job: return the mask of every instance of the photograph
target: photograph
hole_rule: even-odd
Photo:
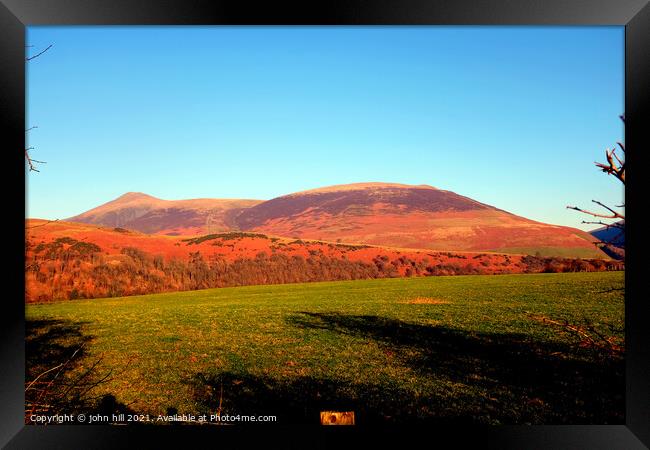
[[[375,425],[626,425],[625,208],[625,26],[465,26],[102,26],[30,25],[25,31],[25,425],[230,426],[310,425],[360,427]]]

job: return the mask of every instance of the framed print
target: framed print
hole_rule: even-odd
[[[3,116],[7,154],[7,282],[12,288],[3,313],[2,443],[9,448],[120,448],[136,435],[152,442],[185,442],[188,436],[239,443],[260,432],[302,448],[309,441],[325,447],[360,435],[398,444],[406,433],[455,439],[458,444],[499,448],[644,448],[650,443],[647,336],[640,190],[648,137],[641,119],[647,108],[649,8],[643,1],[582,3],[578,2],[451,2],[271,4],[247,7],[231,2],[24,2],[2,0]]]

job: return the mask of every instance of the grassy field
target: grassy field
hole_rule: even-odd
[[[622,356],[604,348],[598,334],[622,344],[624,323],[623,272],[437,277],[241,287],[119,298],[68,301],[26,306],[28,380],[65,361],[81,347],[61,378],[67,380],[83,379],[90,389],[84,398],[99,401],[109,409],[153,414],[214,412],[221,401],[223,413],[276,414],[279,422],[318,423],[318,410],[355,410],[358,423],[392,422],[477,423],[623,423],[624,367]],[[562,325],[565,321],[577,327],[578,333]],[[546,323],[543,317],[560,323]]]
[[[536,255],[542,257],[579,258],[606,258],[606,257],[601,250],[595,247],[591,248],[574,248],[552,247],[504,247],[494,250],[497,252],[526,255]]]

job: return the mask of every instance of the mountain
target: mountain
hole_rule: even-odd
[[[592,235],[601,241],[609,243],[617,247],[625,248],[625,230],[617,227],[617,226],[604,226],[591,231],[590,234]],[[615,225],[620,225],[624,227],[625,223],[624,221],[618,221]]]
[[[577,229],[536,222],[479,202],[452,192],[425,185],[410,185],[390,183],[359,183],[315,189],[287,195],[263,202],[242,211],[235,220],[240,229],[285,236],[405,248],[420,248],[449,251],[490,251],[560,256],[597,257],[605,256],[593,243],[595,239],[587,233]]]
[[[617,259],[624,259],[625,255],[625,229],[614,226],[604,226],[591,231],[590,234],[600,241],[606,243],[602,248],[603,251],[611,257]],[[624,221],[620,221],[615,224],[620,225],[624,227],[625,223]]]
[[[164,200],[143,193],[129,192],[111,201],[76,216],[66,219],[66,221],[100,225],[129,229],[149,234],[182,235],[194,235],[233,230],[233,219],[244,209],[255,205],[261,201],[255,200],[229,199],[214,199],[206,198],[186,200]]]
[[[128,193],[110,202],[66,220],[135,230],[150,234],[183,235],[197,235],[229,231],[247,231],[287,237],[400,248],[425,249],[440,251],[489,251],[505,253],[550,256],[607,258],[605,254],[594,245],[596,238],[578,229],[535,222],[461,195],[427,185],[411,185],[392,183],[357,183],[325,187],[289,194],[266,201],[250,200],[199,199],[171,201],[158,199],[142,193]]]

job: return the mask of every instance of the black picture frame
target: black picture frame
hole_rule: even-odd
[[[408,430],[411,436],[423,433],[438,443],[443,438],[453,438],[454,447],[468,444],[488,448],[510,448],[633,449],[650,447],[650,336],[644,296],[648,291],[643,279],[645,242],[641,201],[642,168],[647,167],[648,133],[641,117],[648,117],[648,86],[650,79],[650,7],[645,0],[538,0],[376,1],[317,1],[297,3],[187,0],[112,0],[0,0],[0,118],[6,131],[2,134],[5,168],[1,182],[4,194],[6,237],[3,277],[12,288],[5,296],[0,314],[0,401],[2,413],[0,420],[0,444],[9,448],[101,448],[128,447],[134,436],[147,439],[145,448],[166,444],[187,443],[188,436],[208,438],[216,446],[279,431],[283,433],[281,447],[329,447],[332,439],[348,438],[358,430],[317,428],[306,431],[321,433],[321,438],[305,442],[296,428],[258,427],[253,434],[244,427],[229,429],[209,427],[28,426],[24,425],[24,263],[25,161],[18,149],[25,141],[25,26],[33,25],[362,25],[625,25],[625,139],[628,170],[626,189],[626,350],[626,424],[617,426],[521,426]],[[375,430],[374,437],[380,436],[384,444],[404,442],[405,435],[395,430]],[[559,143],[554,152],[571,152]]]

